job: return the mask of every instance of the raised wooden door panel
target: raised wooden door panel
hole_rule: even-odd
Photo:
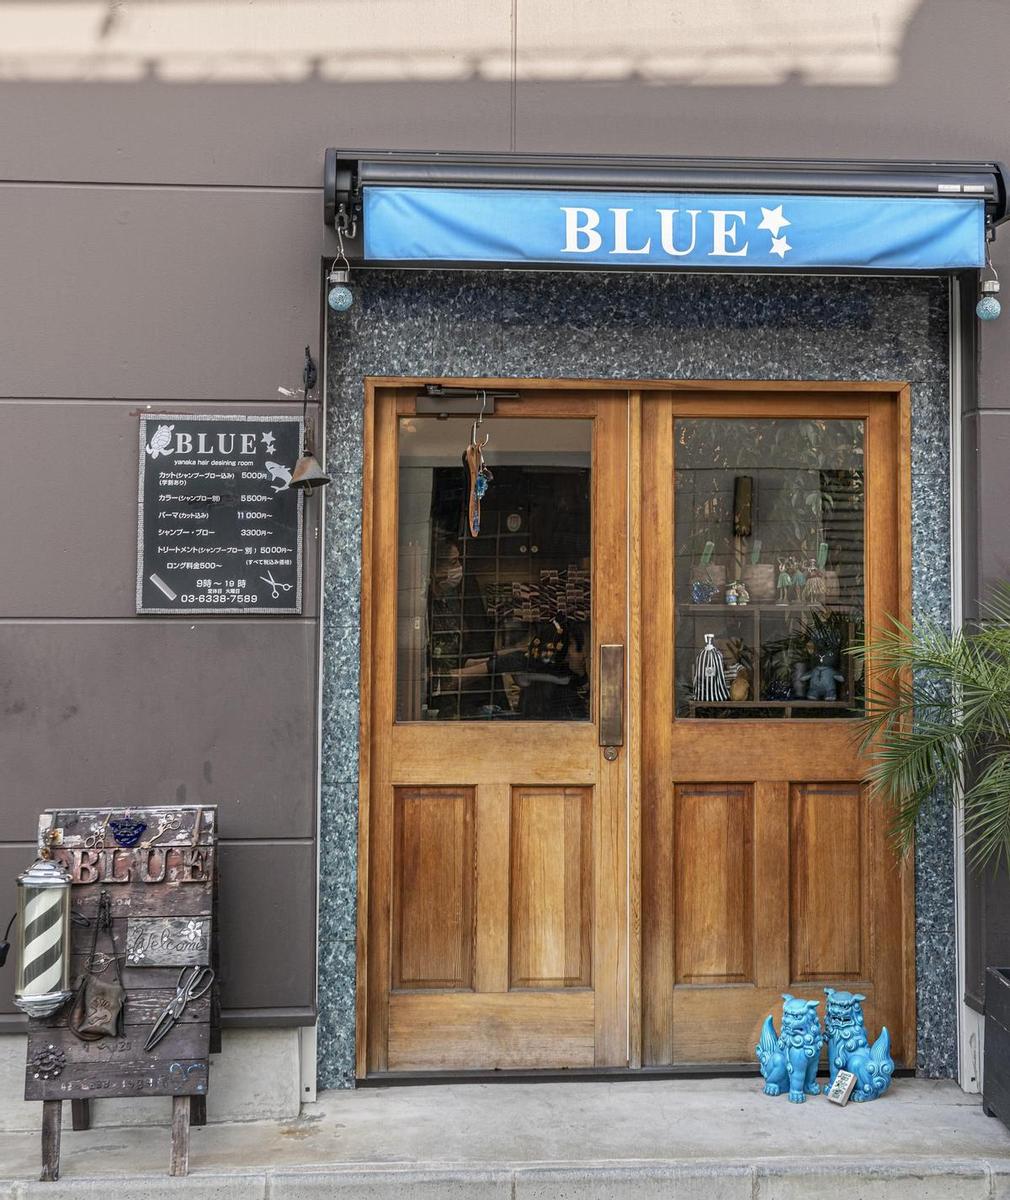
[[[825,985],[864,991],[868,1022],[888,1025],[896,1059],[914,1062],[914,954],[911,877],[888,841],[885,816],[862,788],[856,721],[864,685],[843,671],[836,702],[801,699],[787,689],[789,647],[821,648],[803,640],[835,611],[846,611],[846,629],[858,602],[871,628],[908,609],[907,397],[836,388],[833,392],[649,396],[643,404],[643,444],[651,448],[642,480],[643,541],[643,641],[650,651],[643,661],[643,1060],[647,1065],[750,1061],[761,1025],[786,991],[823,1000]],[[719,460],[744,425],[724,431],[718,423],[736,420],[765,437],[759,422],[812,422],[811,446],[840,429],[863,460],[847,473],[822,456],[796,470],[832,496],[800,496],[817,510],[814,546],[828,528],[841,545],[828,555],[828,584],[842,600],[811,605],[800,591],[766,599],[759,610],[725,604],[721,591],[740,571],[759,532],[736,520],[733,474],[751,474],[753,491],[765,488],[765,543],[813,536],[781,504],[789,492],[752,455],[720,481]],[[752,651],[750,699],[699,702],[683,667],[709,630],[726,652],[733,637]],[[676,477],[678,457],[694,434],[689,421],[713,423],[707,431],[710,475],[685,487]],[[687,568],[674,557],[687,549],[698,558],[708,542],[729,566],[708,574],[691,566],[691,576],[712,587],[686,594]],[[674,510],[678,502],[693,505],[710,527],[685,531]],[[763,625],[779,639],[767,653],[760,645]],[[790,446],[800,426],[766,440]],[[789,480],[787,462],[772,465]],[[827,520],[821,504],[838,505]]]
[[[363,761],[368,774],[365,945],[368,996],[359,1009],[359,1073],[610,1066],[627,1063],[627,885],[626,762],[605,760],[599,740],[596,669],[601,643],[624,642],[626,615],[627,395],[524,387],[521,402],[500,402],[482,429],[491,435],[485,456],[495,476],[482,505],[480,535],[460,538],[453,528],[460,444],[472,424],[414,415],[417,386],[375,388],[370,440],[368,633],[371,668]]]
[[[592,984],[593,896],[593,788],[512,788],[509,939],[511,989],[589,988]]]

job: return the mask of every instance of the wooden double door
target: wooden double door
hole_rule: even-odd
[[[785,992],[822,998],[825,985],[864,992],[868,1022],[888,1024],[896,1060],[914,1062],[914,939],[911,879],[888,842],[887,818],[862,787],[857,720],[872,683],[846,651],[869,629],[908,609],[908,393],[863,385],[603,385],[534,381],[451,381],[453,386],[513,393],[454,397],[441,414],[420,380],[373,380],[367,385],[358,959],[358,1075],[495,1070],[602,1069],[749,1063],[761,1024]],[[476,439],[489,470],[475,537],[465,449]]]

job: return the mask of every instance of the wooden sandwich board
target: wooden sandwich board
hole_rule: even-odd
[[[63,1100],[71,1100],[74,1129],[89,1128],[91,1099],[173,1096],[171,1175],[187,1174],[190,1123],[204,1124],[210,1054],[220,1049],[216,978],[207,992],[190,1001],[164,1038],[147,1051],[144,1044],[187,972],[203,967],[216,970],[216,874],[217,810],[215,806],[146,806],[127,808],[48,809],[40,818],[40,844],[50,834],[54,857],[66,867],[72,878],[71,980],[74,988],[90,967],[106,983],[117,979],[112,953],[117,955],[126,995],[121,1036],[82,1041],[69,1026],[74,1000],[49,1017],[29,1020],[25,1099],[43,1101],[42,1180],[58,1179]],[[108,895],[112,935],[100,930],[92,959],[96,923],[102,894]],[[145,825],[133,846],[121,843],[130,840],[129,823]]]

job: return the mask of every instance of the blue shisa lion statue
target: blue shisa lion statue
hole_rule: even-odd
[[[829,1081],[824,1090],[828,1091],[840,1071],[850,1072],[857,1078],[851,1099],[858,1102],[873,1100],[886,1093],[893,1076],[894,1064],[890,1054],[889,1034],[885,1026],[871,1047],[866,1033],[861,1005],[864,995],[826,988],[827,1002],[824,1033],[816,1011],[819,1002],[783,995],[782,1033],[777,1035],[771,1014],[766,1018],[756,1050],[766,1094],[776,1096],[787,1090],[790,1102],[803,1103],[807,1095],[817,1095],[821,1090],[816,1081],[821,1048],[827,1039]]]
[[[816,1081],[820,1052],[824,1040],[816,1010],[819,1001],[804,1000],[783,994],[782,1035],[777,1035],[771,1014],[766,1018],[756,1050],[761,1072],[765,1080],[764,1093],[773,1097],[787,1091],[792,1103],[803,1103],[807,1095],[818,1095],[820,1091]]]
[[[855,1103],[877,1099],[887,1091],[893,1076],[894,1064],[890,1054],[889,1032],[885,1026],[872,1046],[868,1042],[861,1005],[866,996],[825,987],[827,1002],[825,1020],[828,1047],[829,1089],[839,1071],[844,1070],[856,1075],[856,1084],[851,1097]]]

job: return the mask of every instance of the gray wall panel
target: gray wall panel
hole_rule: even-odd
[[[0,185],[0,261],[4,269],[0,300],[0,397],[136,398],[146,400],[277,400],[277,385],[299,385],[303,346],[319,344],[320,256],[324,247],[320,193],[305,192],[47,187]]]
[[[15,878],[30,865],[35,856],[34,840],[22,845],[0,844],[0,940],[11,915],[15,912],[16,896]],[[0,968],[0,1015],[16,1013],[12,1001],[15,977],[14,973],[15,953],[12,945],[6,965]],[[5,819],[3,823],[3,837],[10,837],[10,822]],[[34,839],[35,833],[33,828],[30,835]],[[15,932],[13,928],[10,933],[13,939]],[[0,1023],[0,1033],[5,1031]]]
[[[978,414],[978,505],[980,516],[978,531],[978,566],[980,581],[980,596],[982,600],[995,582],[1010,580],[1010,523],[1007,519],[1008,505],[1008,463],[1010,459],[1010,412],[984,411]]]
[[[169,83],[0,82],[0,167],[4,178],[34,181],[67,180],[91,182],[299,187],[319,187],[324,147],[336,144],[414,149],[509,149],[510,82],[463,79],[453,83],[414,81],[343,83]]]
[[[843,0],[831,5],[778,5],[794,17],[780,28],[756,5],[722,4],[718,20],[698,4],[560,5],[548,0],[519,0],[516,137],[519,150],[564,150],[586,153],[638,152],[701,155],[916,158],[1004,156],[1010,81],[1004,51],[1010,40],[1010,6],[986,0],[926,0],[902,4],[880,0]]]
[[[313,836],[315,779],[314,734],[316,623],[294,619],[207,621],[184,619],[120,622],[0,623],[0,795],[4,796],[5,839],[33,839],[37,812],[56,803],[85,805],[155,803],[219,803],[222,835],[231,838]]]
[[[220,856],[220,916],[222,1004],[228,1009],[291,1008],[315,1005],[315,939],[316,853],[314,843],[224,843]]]
[[[214,406],[158,403],[139,407],[133,402],[0,401],[0,477],[4,482],[4,506],[0,534],[0,617],[129,617],[135,614],[137,507],[138,411],[237,412],[245,414],[299,413],[301,405],[218,404]],[[303,615],[314,617],[317,612],[320,493],[306,499],[304,529]],[[318,421],[318,405],[309,409],[310,420]]]

